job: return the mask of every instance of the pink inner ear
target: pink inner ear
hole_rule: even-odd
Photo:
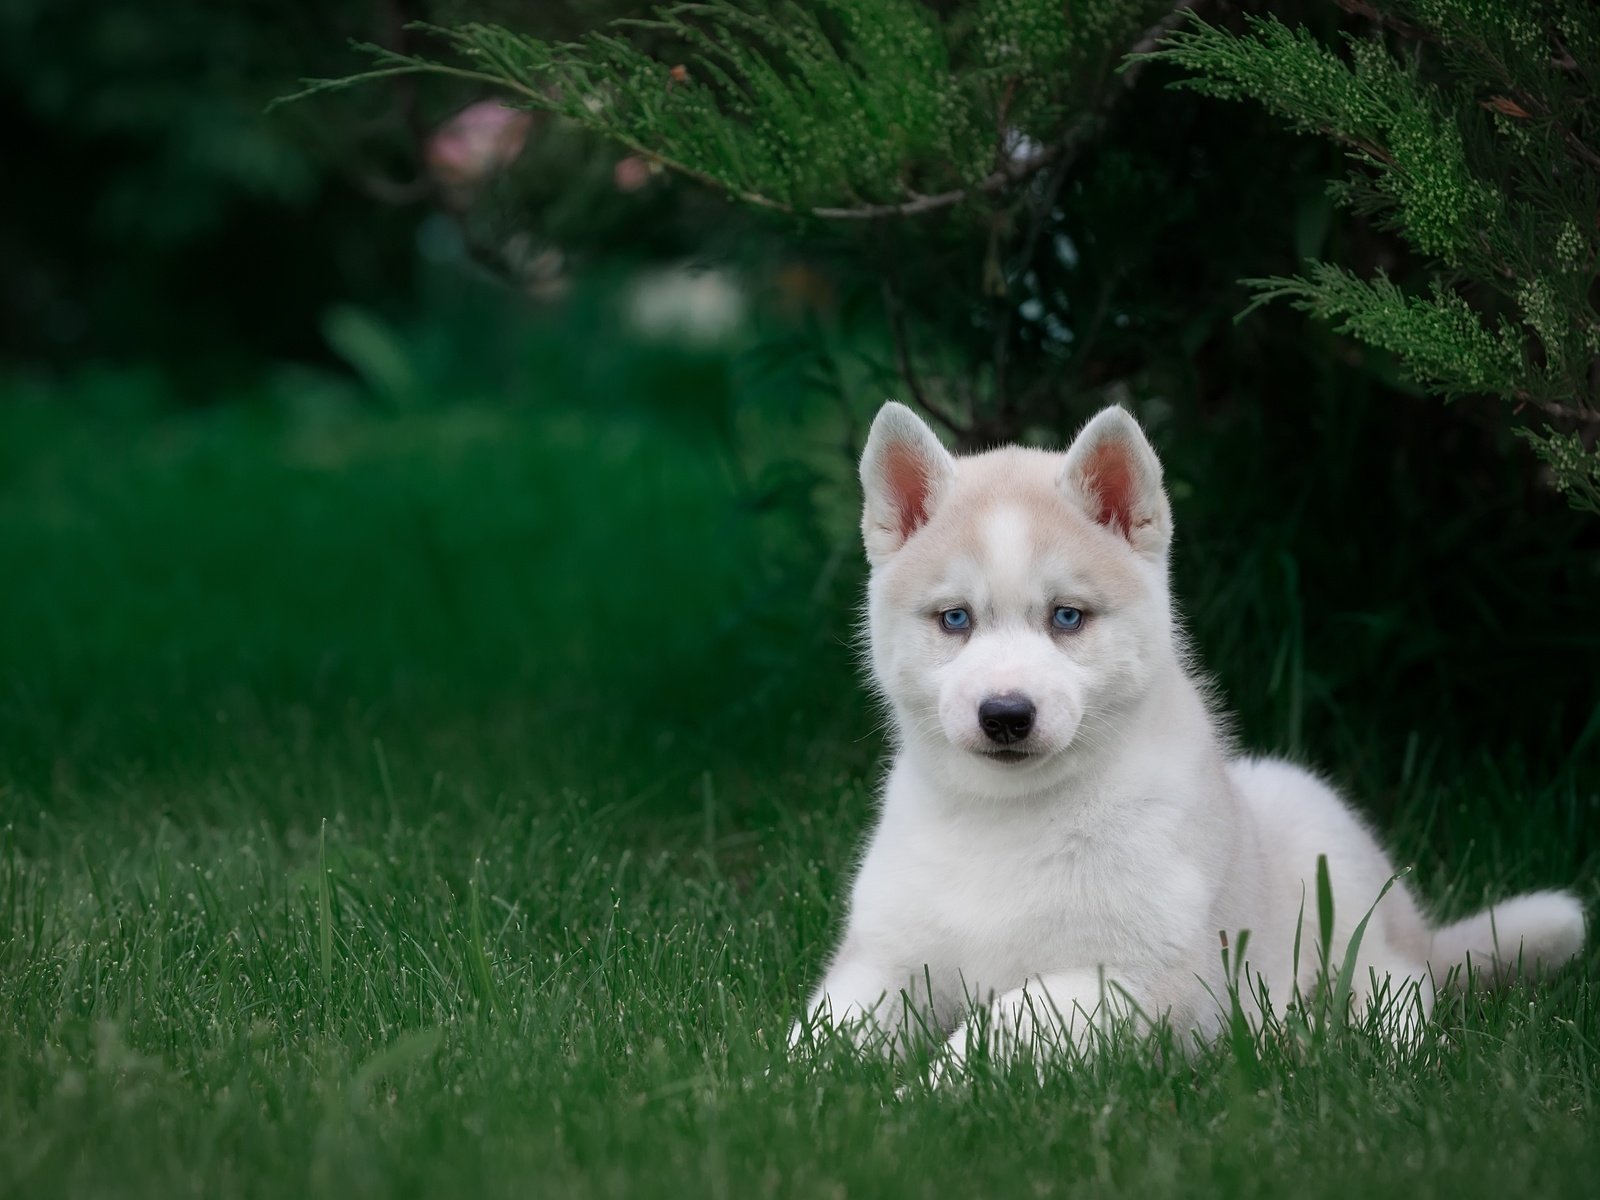
[[[1134,524],[1134,511],[1138,490],[1134,467],[1128,447],[1108,440],[1091,450],[1083,472],[1084,486],[1097,505],[1096,520],[1126,538],[1130,537]]]
[[[926,463],[918,453],[908,447],[897,445],[889,448],[886,454],[884,468],[886,481],[897,512],[901,539],[907,539],[927,521],[930,486],[929,470]]]

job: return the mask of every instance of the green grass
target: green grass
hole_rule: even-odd
[[[881,734],[851,672],[852,568],[817,583],[819,565],[854,537],[837,513],[812,526],[754,502],[714,438],[599,396],[648,386],[663,363],[642,352],[608,362],[602,388],[546,345],[565,395],[516,405],[475,393],[443,407],[375,416],[356,407],[237,405],[202,414],[109,413],[79,395],[11,396],[0,421],[0,1196],[709,1195],[1588,1195],[1600,1163],[1593,1106],[1600,1046],[1594,955],[1542,988],[1445,1002],[1423,1055],[1404,1059],[1355,1031],[1300,1045],[1238,1039],[1185,1056],[1132,1046],[1041,1081],[980,1070],[969,1085],[928,1093],[882,1062],[788,1059],[784,1033],[831,942],[882,751]],[[1524,528],[1518,570],[1547,588],[1538,629],[1489,595],[1499,642],[1468,637],[1409,549],[1374,536],[1351,562],[1307,512],[1327,496],[1290,504],[1170,433],[1182,543],[1180,573],[1200,651],[1240,707],[1246,742],[1297,746],[1361,793],[1439,907],[1457,912],[1514,887],[1574,882],[1593,900],[1600,796],[1592,710],[1592,603],[1551,584],[1593,571],[1592,554]],[[1549,653],[1586,677],[1530,684],[1546,711],[1486,715],[1474,686],[1500,687]],[[1488,574],[1494,511],[1480,507],[1472,557],[1454,578]],[[1370,593],[1329,598],[1317,581],[1360,576]],[[1240,483],[1231,498],[1204,491],[1207,465]],[[1437,660],[1396,635],[1409,621]]]

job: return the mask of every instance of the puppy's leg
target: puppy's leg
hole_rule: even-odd
[[[1137,1017],[1138,1007],[1129,991],[1113,977],[1097,970],[1078,970],[1041,975],[1002,995],[956,1030],[948,1044],[950,1069],[958,1071],[980,1046],[995,1060],[1007,1060],[1030,1053],[1037,1063],[1063,1051],[1078,1057],[1094,1048],[1097,1036],[1106,1035],[1116,1023]]]
[[[1434,984],[1427,967],[1381,941],[1361,949],[1351,987],[1351,1019],[1359,1023],[1373,1021],[1376,1029],[1397,1048],[1406,1049],[1417,1044],[1432,1013],[1435,996]]]
[[[835,1030],[858,1046],[898,1058],[932,1021],[928,1005],[908,990],[909,978],[860,957],[843,957],[831,967],[807,1009],[807,1017],[794,1023],[788,1040],[791,1050],[802,1046],[810,1039],[821,1040]]]

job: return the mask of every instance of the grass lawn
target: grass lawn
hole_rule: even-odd
[[[1184,1057],[1135,1046],[1043,1080],[981,1072],[966,1086],[928,1093],[885,1064],[785,1056],[785,1030],[829,946],[882,757],[882,734],[853,677],[849,636],[856,555],[847,517],[831,512],[813,543],[752,498],[714,442],[636,409],[585,409],[580,379],[560,403],[456,403],[387,415],[241,405],[185,416],[110,413],[12,396],[0,424],[0,1196],[751,1195],[1591,1195],[1600,1174],[1600,1008],[1595,953],[1542,988],[1445,1001],[1424,1054],[1405,1060],[1353,1031],[1305,1045],[1228,1043]],[[1310,567],[1274,549],[1305,537],[1293,513],[1246,531],[1177,482],[1181,569],[1199,649],[1241,711],[1244,741],[1316,755],[1362,797],[1438,908],[1457,913],[1514,888],[1574,883],[1595,899],[1600,783],[1593,713],[1500,714],[1546,695],[1529,672],[1591,672],[1600,658],[1581,621],[1520,626],[1479,652],[1448,605],[1429,636],[1395,638],[1409,601],[1362,613],[1308,596],[1312,570],[1361,572],[1370,592],[1425,572],[1409,549],[1370,544],[1346,565],[1332,546]],[[1593,613],[1593,553],[1567,602]],[[1485,543],[1498,516],[1439,539]]]

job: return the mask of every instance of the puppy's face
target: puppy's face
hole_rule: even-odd
[[[866,502],[862,527],[873,568],[868,603],[872,671],[904,741],[933,756],[942,777],[965,792],[996,797],[1022,794],[1056,783],[1082,756],[1107,742],[1119,716],[1142,697],[1173,636],[1165,569],[1171,522],[1157,459],[1135,422],[1122,409],[1109,409],[1090,423],[1065,455],[1014,447],[958,460],[949,455],[921,421],[900,405],[886,405],[875,424],[861,465]]]

